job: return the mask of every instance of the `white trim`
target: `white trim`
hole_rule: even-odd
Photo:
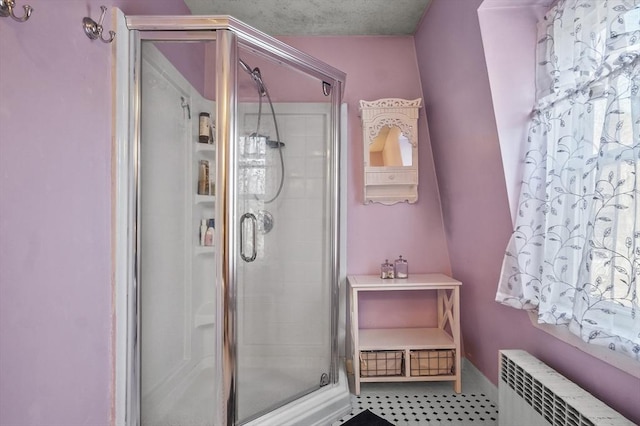
[[[508,8],[537,7],[550,8],[554,0],[484,0],[478,9],[478,10],[485,9]]]
[[[472,362],[465,358],[461,358],[461,367],[463,382],[463,392],[465,384],[464,380],[467,379],[472,378],[472,384],[469,384],[469,387],[474,386],[478,386],[481,392],[485,394],[491,401],[498,401],[498,387],[491,382]]]
[[[129,167],[130,159],[128,147],[129,99],[129,34],[124,15],[120,9],[112,8],[112,18],[117,36],[113,44],[112,57],[113,116],[112,175],[112,256],[113,278],[112,285],[113,301],[112,359],[114,371],[112,378],[112,402],[111,425],[125,425],[127,418],[127,394],[128,314],[128,303],[127,292],[130,275],[128,217],[130,211],[128,186],[129,182]]]
[[[346,350],[345,346],[346,330],[346,300],[347,254],[347,200],[348,184],[347,180],[348,160],[348,153],[347,146],[349,145],[348,130],[348,104],[343,102],[340,106],[340,149],[339,182],[340,187],[339,196],[340,207],[339,216],[339,248],[340,252],[339,267],[339,276],[338,321],[337,338],[338,336],[338,356],[340,360],[339,365],[342,365],[342,361],[345,357]]]
[[[285,405],[266,414],[257,419],[246,424],[246,426],[270,426],[274,425],[285,426],[296,426],[302,423],[311,426],[322,426],[330,424],[349,413],[352,409],[347,377],[342,364],[339,368],[339,383],[329,385],[296,400],[290,404]]]
[[[569,331],[568,327],[549,324],[541,324],[537,322],[537,311],[527,311],[530,320],[533,326],[566,343],[572,346],[637,378],[640,378],[640,363],[629,357],[611,350],[606,347],[587,343],[577,336]]]

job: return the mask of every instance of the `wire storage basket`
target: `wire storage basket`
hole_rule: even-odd
[[[434,350],[414,350],[410,352],[410,376],[427,376],[450,375],[455,374],[455,368],[454,364],[455,356],[455,350],[451,349],[438,349]]]
[[[360,351],[360,373],[361,377],[390,376],[402,376],[404,368],[404,351],[388,350],[382,351]]]

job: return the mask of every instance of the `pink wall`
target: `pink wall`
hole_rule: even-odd
[[[552,0],[510,0],[507,5],[503,0],[484,0],[478,11],[478,15],[491,90],[497,128],[507,191],[513,223],[515,221],[522,179],[523,155],[525,147],[520,141],[526,140],[531,109],[535,99],[535,58],[537,39],[537,22],[547,10]],[[517,38],[511,35],[518,34]]]
[[[424,108],[419,111],[419,201],[412,206],[406,203],[389,206],[378,204],[363,205],[363,146],[361,124],[358,107],[359,100],[371,100],[393,97],[414,99],[422,96],[413,37],[279,37],[282,41],[347,73],[346,88],[343,101],[348,104],[348,131],[347,274],[379,274],[379,266],[386,259],[392,260],[401,255],[409,261],[410,273],[427,272],[450,273],[450,268],[427,124]],[[374,295],[370,303],[363,307],[360,322],[365,327],[379,326],[382,317],[392,326],[432,324],[434,313],[426,313],[410,294],[383,301]],[[420,294],[427,303],[433,302],[430,294]],[[384,315],[380,315],[380,309],[384,309]]]
[[[467,357],[493,382],[497,382],[497,351],[502,348],[527,350],[635,422],[640,423],[640,380],[592,357],[531,326],[526,313],[496,304],[494,300],[504,250],[512,228],[498,139],[477,14],[481,0],[452,1],[448,0],[433,0],[415,38],[417,54],[431,131],[432,146],[442,201],[442,206],[453,275],[464,283],[461,292],[463,338]]]
[[[348,245],[347,250],[349,274],[379,273],[379,266],[385,258],[394,259],[401,254],[409,260],[411,272],[448,272],[450,268],[448,259],[440,209],[438,191],[424,108],[420,110],[419,125],[419,152],[420,172],[419,200],[417,204],[411,205],[405,203],[388,206],[377,204],[363,205],[363,146],[361,125],[358,107],[359,100],[372,100],[389,97],[412,99],[423,96],[416,60],[413,37],[280,37],[281,40],[347,73],[347,82],[343,101],[348,104],[348,198],[347,203],[348,225]]]
[[[100,5],[120,5],[126,13],[188,13],[182,1],[72,1],[28,0],[17,5],[30,4],[35,8],[31,19],[23,24],[7,18],[0,19],[0,425],[62,425],[66,426],[107,425],[110,417],[112,361],[111,220],[111,45],[89,40],[82,31],[82,18],[88,15],[98,19]],[[105,27],[110,30],[110,16],[106,16]]]

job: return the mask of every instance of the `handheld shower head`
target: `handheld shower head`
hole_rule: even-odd
[[[279,154],[281,170],[280,177],[280,182],[276,194],[272,198],[261,200],[254,193],[254,197],[266,204],[268,204],[276,200],[281,192],[284,184],[285,168],[282,148],[286,145],[280,139],[275,110],[266,86],[262,78],[259,67],[252,68],[245,62],[238,57],[240,67],[249,75],[256,85],[258,93],[258,113],[256,131],[250,137],[264,138],[265,144],[270,148],[277,149]],[[271,140],[269,137],[260,135],[260,124],[262,113],[262,109],[263,97],[266,97],[270,107],[276,134],[275,140]]]
[[[240,64],[244,71],[251,75],[252,74],[252,70],[242,59],[238,59],[239,64]]]
[[[262,79],[260,70],[258,67],[252,68],[247,65],[242,59],[238,59],[240,65],[244,71],[248,73],[256,85],[261,96],[265,96],[267,94],[266,87]]]

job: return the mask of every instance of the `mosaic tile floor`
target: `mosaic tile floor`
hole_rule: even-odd
[[[459,394],[454,393],[451,382],[403,383],[362,383],[360,396],[351,394],[352,412],[332,424],[332,426],[339,426],[362,411],[367,409],[397,426],[498,426],[498,410],[495,389],[473,368],[463,368],[463,392]]]

